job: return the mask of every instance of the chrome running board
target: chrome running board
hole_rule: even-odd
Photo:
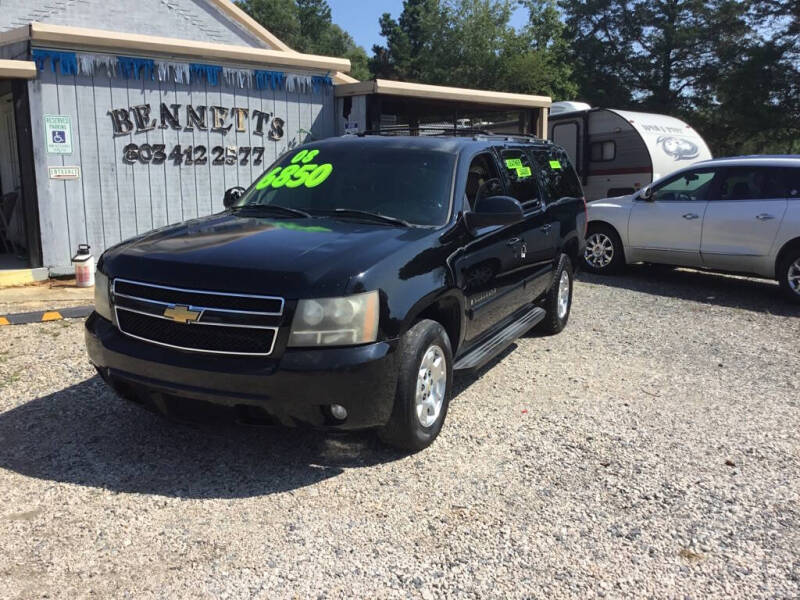
[[[508,325],[465,355],[458,359],[454,366],[454,370],[466,370],[480,368],[501,352],[514,341],[544,319],[546,312],[542,307],[533,307],[519,318]]]

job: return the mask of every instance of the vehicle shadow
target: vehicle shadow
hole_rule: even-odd
[[[127,492],[200,499],[253,497],[302,488],[339,475],[347,468],[358,468],[397,460],[405,454],[380,445],[372,433],[328,434],[312,430],[250,427],[234,425],[190,425],[175,423],[116,397],[96,375],[78,384],[29,402],[0,415],[0,467],[34,478]]]
[[[619,275],[597,275],[583,271],[578,276],[579,281],[662,296],[694,301],[702,303],[735,308],[781,316],[800,316],[800,307],[793,305],[782,296],[777,282],[710,272],[656,265],[630,265]]]

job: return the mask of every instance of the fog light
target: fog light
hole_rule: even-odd
[[[331,404],[330,407],[331,414],[335,419],[340,420],[345,420],[347,417],[347,410],[342,405],[336,404]]]

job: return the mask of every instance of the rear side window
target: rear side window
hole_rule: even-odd
[[[783,180],[781,169],[766,167],[732,167],[724,170],[721,176],[719,194],[720,200],[751,200],[785,198],[785,184]]]
[[[573,198],[578,198],[583,196],[581,185],[565,151],[560,148],[554,147],[549,149],[533,150],[531,152],[534,162],[539,167],[543,189],[547,202],[554,202],[566,197]]]
[[[788,198],[800,198],[800,168],[790,168],[786,170],[786,186],[787,190],[786,193]]]
[[[505,148],[500,151],[502,165],[510,182],[509,189],[510,195],[519,201],[523,208],[533,208],[540,205],[542,200],[538,182],[536,176],[536,169],[532,163],[530,157],[524,149],[516,148]]]

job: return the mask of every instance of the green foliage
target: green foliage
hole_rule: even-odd
[[[796,151],[800,124],[798,69],[798,2],[791,0],[561,0],[570,43],[570,61],[574,64],[580,97],[593,105],[653,111],[683,117],[703,134],[715,155]]]
[[[509,0],[405,0],[403,11],[397,20],[385,13],[380,19],[381,35],[386,38],[386,46],[374,46],[370,66],[373,76],[427,83],[570,97],[577,91],[565,53],[567,45],[561,33],[563,29],[556,6],[551,0],[519,0],[513,3]],[[530,15],[529,24],[519,32],[509,25],[512,9],[518,4],[526,5]]]
[[[368,59],[365,50],[356,44],[351,36],[337,25],[332,23],[330,6],[326,0],[240,0],[236,3],[252,17],[294,50],[305,53],[348,58],[351,62],[351,75],[359,79],[369,78]]]

